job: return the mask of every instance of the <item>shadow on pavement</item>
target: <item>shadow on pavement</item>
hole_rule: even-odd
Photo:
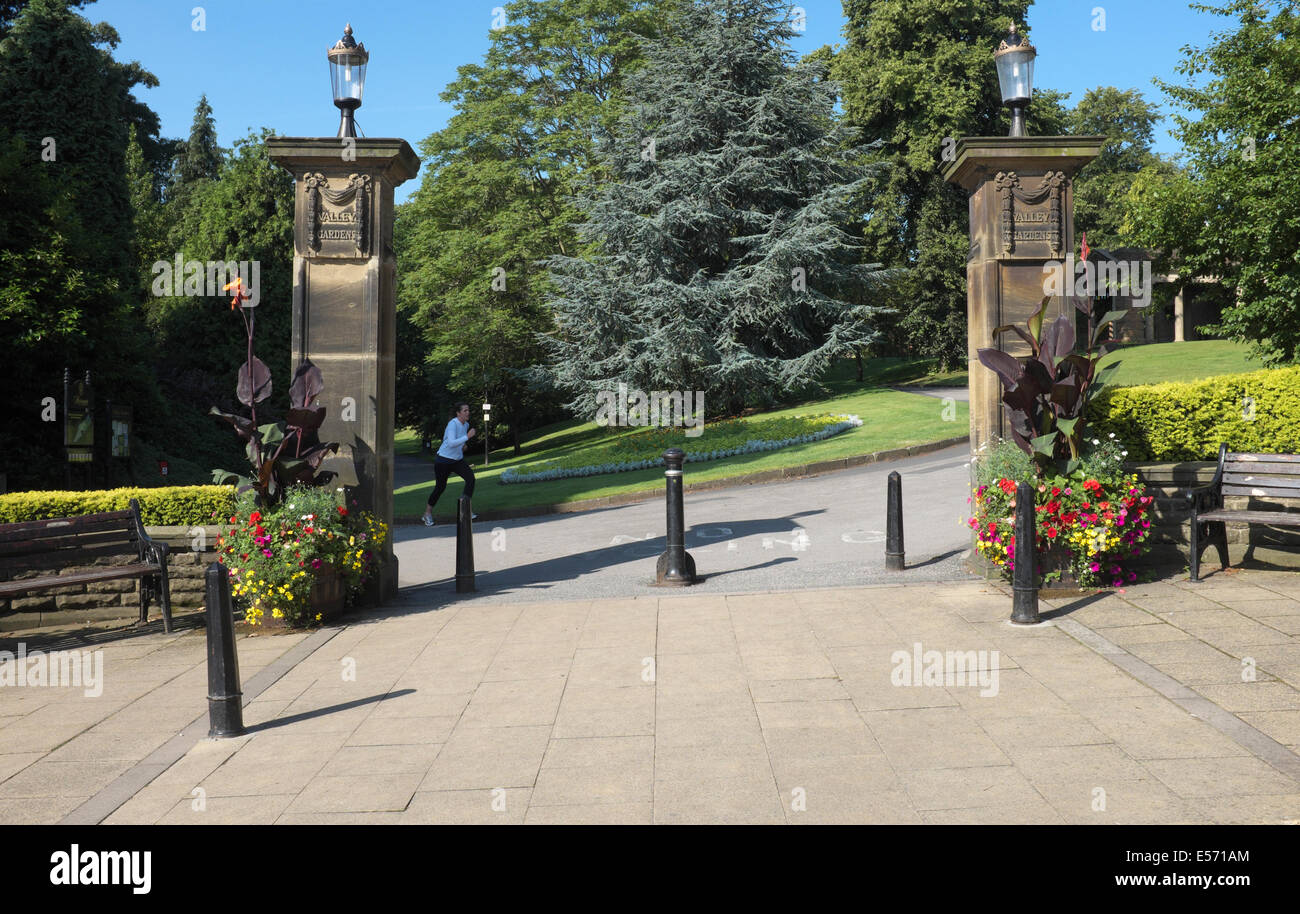
[[[264,731],[337,712],[347,710],[401,696],[415,693],[416,689],[404,689],[382,695],[376,695],[311,711],[278,718],[258,724],[246,727],[245,732],[250,734]]]

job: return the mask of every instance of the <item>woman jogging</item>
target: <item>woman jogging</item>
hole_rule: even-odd
[[[434,526],[432,513],[434,506],[446,488],[448,477],[454,470],[465,482],[463,495],[472,497],[475,485],[475,477],[470,466],[463,458],[463,449],[468,440],[475,436],[475,430],[468,426],[469,404],[462,402],[456,404],[434,461],[436,485],[428,499],[423,518],[425,526]]]

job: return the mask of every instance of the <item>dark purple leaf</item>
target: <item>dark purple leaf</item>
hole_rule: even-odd
[[[249,377],[249,361],[240,365],[237,392],[239,400],[246,405],[250,406],[267,398],[272,393],[272,381],[269,368],[258,358],[254,356],[251,361],[252,371],[252,378]]]
[[[983,365],[998,374],[1004,387],[1010,388],[1016,386],[1023,371],[1021,362],[1013,356],[996,349],[986,348],[977,349],[977,357]]]
[[[311,408],[316,398],[323,389],[323,377],[321,371],[309,359],[299,365],[297,369],[289,391],[291,407],[295,409],[304,409]],[[303,427],[315,427],[313,426],[299,426]]]
[[[289,410],[286,415],[285,420],[289,427],[306,430],[313,430],[319,428],[325,417],[326,413],[326,407],[318,407],[314,409],[308,408],[294,408]]]
[[[250,419],[222,411],[213,406],[209,411],[209,415],[215,415],[230,423],[244,440],[249,440],[253,431],[253,425]]]

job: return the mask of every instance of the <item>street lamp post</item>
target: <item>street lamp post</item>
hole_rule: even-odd
[[[1033,71],[1036,49],[1024,38],[1018,35],[1014,23],[1007,37],[1002,42],[994,55],[1003,104],[1011,109],[1011,124],[1008,137],[1025,137],[1025,111],[1032,98]]]
[[[327,52],[329,63],[334,102],[341,112],[341,120],[337,137],[356,137],[354,111],[361,106],[365,80],[365,73],[369,55],[363,43],[358,44],[352,36],[350,22],[345,28],[343,37]]]
[[[484,402],[483,407],[484,447],[485,446],[484,464],[485,468],[489,463],[490,447],[490,441],[488,431],[488,427],[490,415],[490,403]]]

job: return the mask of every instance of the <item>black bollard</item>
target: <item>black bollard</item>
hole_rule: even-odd
[[[901,476],[896,470],[888,475],[887,502],[887,525],[885,555],[885,569],[893,571],[902,571],[905,567],[901,483]]]
[[[472,536],[472,514],[470,497],[463,495],[458,498],[457,509],[456,570],[456,593],[476,592]]]
[[[210,738],[222,738],[238,736],[244,733],[242,717],[242,696],[233,626],[233,614],[227,569],[222,564],[214,562],[205,571],[205,590],[209,695]]]
[[[679,586],[691,585],[698,581],[693,557],[685,550],[684,533],[683,484],[683,466],[685,454],[680,448],[671,448],[664,452],[666,487],[667,517],[666,551],[658,558],[656,572],[656,584]]]
[[[1013,609],[1011,621],[1018,624],[1037,624],[1041,621],[1038,612],[1038,591],[1036,561],[1036,521],[1034,487],[1024,481],[1017,485],[1015,517],[1015,566],[1013,572]]]

